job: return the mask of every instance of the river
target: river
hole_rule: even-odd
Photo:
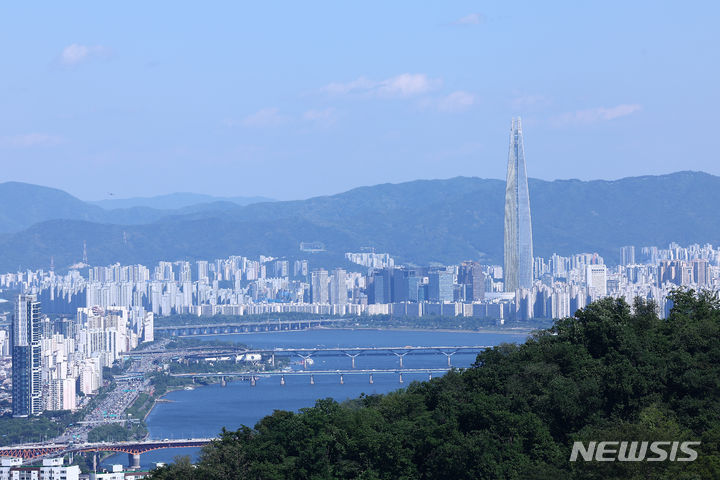
[[[315,384],[311,386],[309,376],[286,376],[284,386],[278,377],[259,378],[255,387],[244,381],[228,382],[226,387],[216,384],[171,392],[164,397],[168,402],[158,403],[146,419],[150,438],[156,439],[216,436],[223,427],[232,430],[244,425],[252,427],[260,419],[277,409],[294,411],[314,405],[316,399],[331,397],[339,402],[362,394],[385,393],[401,388],[414,380],[427,380],[428,374],[404,374],[402,385],[397,374],[374,374],[372,385],[367,374],[344,375],[342,385],[339,375],[314,375]],[[499,333],[447,331],[354,329],[317,329],[301,331],[257,333],[199,337],[206,340],[232,341],[244,344],[251,348],[356,347],[496,345],[505,342],[517,343],[526,340],[526,333]],[[169,462],[177,455],[189,455],[195,459],[200,449],[161,449],[143,454],[140,459],[143,468],[152,467],[155,462]],[[441,353],[430,355],[419,355],[411,353],[404,357],[403,368],[441,368],[447,366],[447,357]],[[390,369],[399,367],[399,359],[394,355],[361,355],[356,358],[356,369]],[[351,361],[349,357],[316,357],[307,370],[351,369]],[[474,362],[476,354],[459,352],[450,358],[454,367],[467,367]],[[127,463],[127,455],[112,455],[101,464],[106,467],[114,463]],[[293,369],[300,369],[299,358],[293,358]]]

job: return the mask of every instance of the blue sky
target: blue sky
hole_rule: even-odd
[[[535,178],[608,179],[689,169],[720,174],[717,154],[720,8],[718,2],[397,2],[121,2],[56,3],[30,7],[19,3],[0,5],[0,154],[3,166],[0,181],[16,180],[57,187],[87,200],[157,194],[184,191],[222,195],[259,195],[288,199],[336,193],[358,186],[463,175],[504,179],[510,117],[523,115],[528,173]]]

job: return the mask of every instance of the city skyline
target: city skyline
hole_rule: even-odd
[[[717,85],[720,3],[703,0],[690,4],[654,0],[590,2],[333,2],[130,2],[0,3],[0,159],[0,420],[0,480],[138,480],[260,478],[556,478],[714,478],[718,473],[720,320],[720,166],[713,155],[720,96]]]

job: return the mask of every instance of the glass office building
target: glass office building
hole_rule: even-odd
[[[512,292],[520,288],[531,288],[533,280],[533,250],[531,216],[527,175],[525,161],[521,118],[512,119],[505,198],[504,239],[504,289],[508,292]]]

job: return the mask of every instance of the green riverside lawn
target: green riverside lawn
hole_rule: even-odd
[[[385,395],[364,396],[341,405],[327,398],[298,413],[279,411],[262,419],[253,429],[223,430],[219,439],[205,448],[196,466],[181,456],[172,464],[154,471],[151,479],[482,479],[720,479],[720,302],[710,294],[681,291],[673,294],[674,307],[668,320],[659,319],[654,305],[638,300],[632,308],[622,300],[606,299],[593,303],[573,317],[557,321],[551,328],[537,332],[523,345],[503,344],[479,355],[474,366]],[[574,440],[592,441],[646,440],[701,441],[696,462],[569,462],[571,447]]]

